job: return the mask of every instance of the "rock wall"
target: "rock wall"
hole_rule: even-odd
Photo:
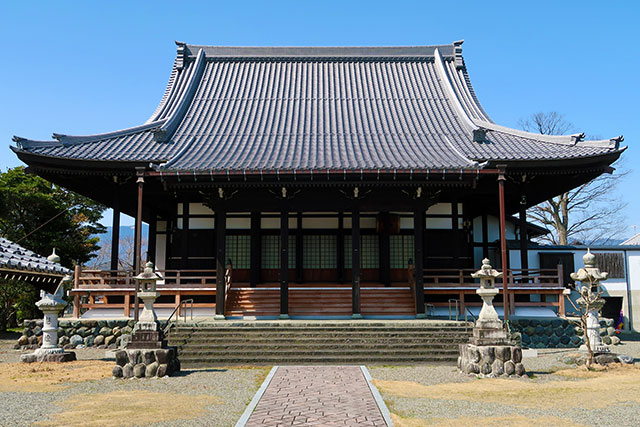
[[[176,348],[170,347],[165,349],[146,350],[142,349],[126,350],[120,350],[115,353],[116,364],[113,369],[112,373],[114,378],[145,378],[169,376],[176,372],[180,372],[180,363],[177,357]]]
[[[524,319],[512,319],[510,322],[512,330],[521,333],[521,346],[524,348],[578,348],[583,342],[583,332],[581,328],[570,322],[566,319],[559,318],[549,319]],[[616,334],[613,319],[600,318],[601,327],[600,332],[604,344],[611,345],[616,345],[620,343],[620,339]]]
[[[65,349],[93,347],[104,349],[118,349],[122,344],[130,341],[135,321],[123,319],[117,320],[94,320],[90,319],[70,320],[61,319],[59,322],[58,345]],[[42,331],[43,319],[36,320],[25,320],[23,333],[14,348],[23,350],[40,348],[42,340]],[[165,326],[167,322],[161,322],[161,327]]]
[[[462,372],[471,375],[476,375],[480,377],[521,376],[527,374],[522,363],[522,352],[521,348],[517,346],[499,345],[495,346],[485,345],[479,346],[472,344],[460,344],[460,356],[457,361],[458,369]]]

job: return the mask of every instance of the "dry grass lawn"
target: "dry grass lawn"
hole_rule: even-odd
[[[531,408],[560,408],[573,407],[577,401],[583,402],[589,409],[602,408],[619,403],[628,402],[640,403],[640,366],[628,366],[616,365],[603,370],[587,372],[584,368],[563,370],[555,374],[564,378],[545,382],[523,381],[507,379],[485,379],[462,383],[450,383],[427,386],[415,382],[401,381],[372,380],[380,391],[386,394],[404,397],[473,401],[488,401],[505,405],[512,405]]]
[[[582,425],[573,423],[572,421],[564,418],[550,416],[536,417],[527,417],[518,415],[494,417],[462,417],[454,419],[432,418],[427,420],[412,418],[404,418],[392,413],[391,417],[395,427],[420,427],[425,426],[458,427],[478,426],[489,427],[542,427],[553,426],[574,427],[582,427]]]
[[[166,421],[185,420],[196,418],[205,415],[208,406],[223,403],[218,397],[205,395],[191,395],[171,393],[160,393],[137,390],[135,391],[116,391],[108,393],[76,395],[57,404],[63,408],[62,412],[54,414],[50,420],[40,422],[36,425],[55,427],[79,427],[83,426],[112,427],[142,425]]]
[[[64,363],[0,363],[0,392],[47,392],[59,390],[69,387],[64,383],[75,383],[102,379],[112,376],[113,362],[105,361],[76,361]]]

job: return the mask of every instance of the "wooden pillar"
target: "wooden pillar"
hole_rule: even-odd
[[[261,259],[261,219],[260,212],[251,212],[251,222],[250,249],[251,253],[250,258],[250,286],[255,288],[260,281]]]
[[[302,219],[303,217],[302,212],[298,212],[297,215],[296,243],[296,280],[299,284],[304,282],[303,247],[303,238]]]
[[[289,226],[288,222],[289,215],[287,205],[282,206],[280,218],[280,277],[280,319],[287,319],[288,317],[289,271]]]
[[[355,201],[352,211],[352,291],[352,318],[362,318],[361,312],[360,291],[360,277],[361,255],[360,221],[360,212],[359,204]]]
[[[345,240],[344,229],[344,213],[339,211],[338,216],[338,232],[337,236],[336,259],[337,275],[339,283],[344,283],[345,279],[345,257],[344,244]]]
[[[137,210],[135,226],[134,251],[134,272],[137,276],[141,271],[141,253],[142,231],[142,208],[143,198],[144,176],[144,168],[136,168],[137,180]],[[138,293],[139,291],[139,281],[136,279],[136,290],[134,298],[134,320],[138,322],[139,316],[139,311],[138,313],[139,303]]]
[[[74,294],[73,315],[74,318],[80,318],[80,297],[78,293]],[[77,263],[74,267],[74,273],[73,288],[78,290],[80,281],[80,275],[81,267]]]
[[[112,240],[110,270],[119,270],[119,258],[120,216],[120,209],[119,198],[116,192],[113,199],[113,209],[112,232]]]
[[[453,261],[456,268],[461,268],[460,261],[460,240],[459,217],[458,204],[457,199],[453,199],[451,206],[452,206],[452,229],[454,242],[453,249],[454,247],[453,256]]]
[[[387,287],[391,286],[390,259],[390,231],[391,225],[389,212],[380,212],[381,226],[379,237],[379,255],[380,281]]]
[[[188,257],[189,249],[189,229],[190,227],[189,222],[190,216],[189,201],[184,199],[183,199],[182,203],[183,207],[182,212],[182,222],[181,245],[180,251],[181,255],[180,269],[189,269],[189,261]]]
[[[226,225],[226,213],[225,208],[220,202],[220,206],[216,206],[215,215],[216,252],[216,310],[215,319],[224,319],[225,312],[224,311],[226,286],[225,279],[225,266]]]
[[[157,233],[157,215],[154,214],[149,224],[149,230],[148,228],[149,235],[148,240],[147,261],[150,261],[156,264],[156,255]]]
[[[499,193],[499,212],[501,258],[503,277],[503,294],[504,320],[508,322],[509,316],[509,305],[508,282],[508,264],[506,240],[506,219],[505,194],[504,185],[506,180],[505,175],[505,166],[501,165],[497,165],[500,172],[498,177]]]
[[[415,288],[416,318],[422,318],[426,317],[425,311],[424,290],[424,243],[423,239],[425,226],[424,207],[422,206],[418,206],[414,208],[414,255],[415,259],[414,263],[415,273]]]
[[[482,222],[482,250],[483,256],[482,254],[483,259],[485,258],[489,258],[489,254],[488,231],[488,218],[486,213],[483,213],[481,218]]]
[[[528,260],[528,241],[527,237],[528,231],[527,231],[526,208],[526,199],[524,193],[520,202],[519,209],[519,217],[520,239],[520,249],[521,269],[529,269]]]

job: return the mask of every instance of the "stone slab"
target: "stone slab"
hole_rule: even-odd
[[[244,425],[248,427],[265,426],[291,426],[295,425],[316,426],[388,426],[370,389],[367,380],[359,366],[279,366],[252,414]]]

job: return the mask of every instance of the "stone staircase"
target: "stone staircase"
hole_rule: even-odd
[[[456,363],[459,344],[467,342],[471,334],[472,323],[429,320],[399,321],[395,320],[383,321],[364,320],[348,321],[227,321],[197,324],[178,323],[172,328],[168,338],[170,345],[177,346],[182,367],[189,369],[226,365],[358,364],[414,364],[440,362]]]

